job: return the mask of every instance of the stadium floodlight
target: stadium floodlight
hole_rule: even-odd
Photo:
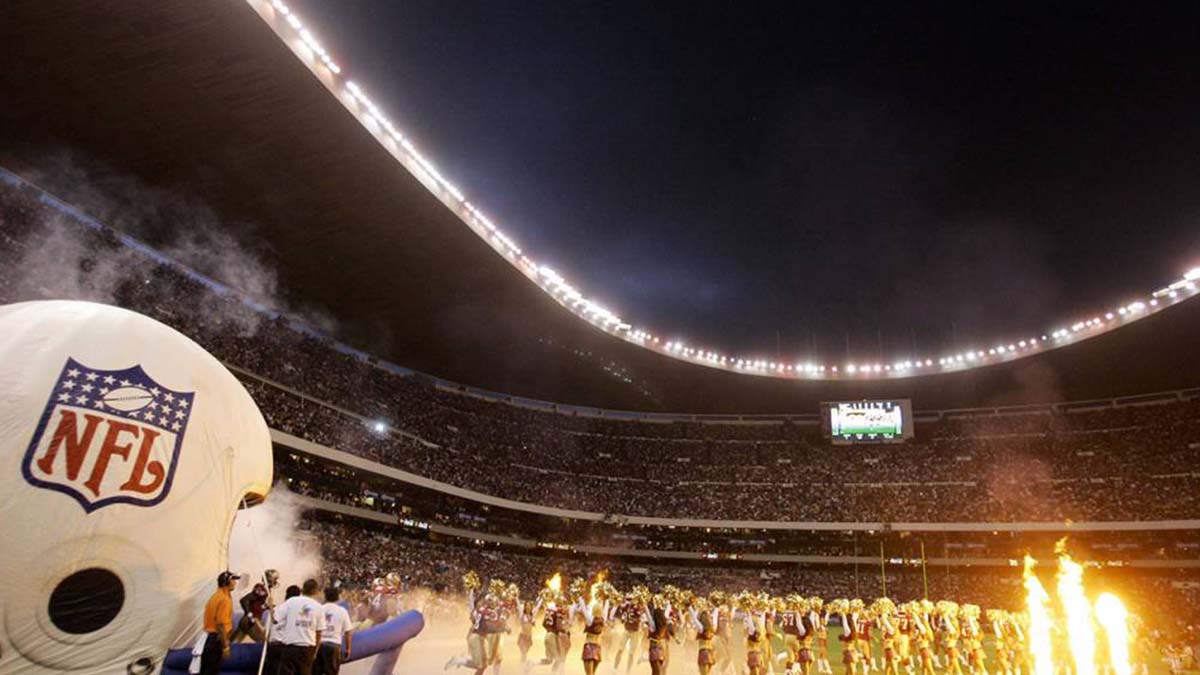
[[[359,85],[341,74],[341,70],[311,30],[283,0],[248,0],[292,51],[393,156],[471,229],[500,255],[579,318],[608,333],[670,357],[742,373],[780,377],[796,377],[813,373],[840,375],[838,366],[821,364],[788,365],[727,355],[714,351],[684,347],[682,339],[663,343],[648,330],[632,330],[632,326],[570,285],[562,276],[526,256],[515,242],[485,216],[456,185],[450,182],[390,121]],[[1157,298],[1165,295],[1178,302],[1180,290],[1186,290],[1185,298],[1195,294],[1200,277],[1200,266],[1191,268],[1167,287],[1155,292],[1148,302],[1131,303],[1113,310],[1124,320],[1108,327],[1098,316],[1042,336],[1041,341],[1056,340],[1052,348],[1072,343],[1074,333],[1084,332],[1088,338],[1161,309]],[[937,361],[944,371],[976,367],[990,362],[989,356],[1012,354],[1024,357],[1023,350],[1037,348],[1037,337],[1005,345],[943,357]],[[934,366],[932,357],[910,361],[897,361],[886,366],[846,364],[842,372],[869,378],[873,373],[898,373],[896,377],[925,374],[911,370]],[[1106,312],[1103,318],[1113,322],[1115,312]]]

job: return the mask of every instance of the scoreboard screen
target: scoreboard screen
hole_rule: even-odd
[[[822,425],[833,444],[878,443],[901,443],[913,436],[913,424],[910,399],[893,400],[869,400],[822,403]]]

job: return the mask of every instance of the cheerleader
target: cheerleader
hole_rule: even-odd
[[[709,675],[716,661],[714,650],[717,620],[717,610],[711,609],[707,606],[704,600],[699,600],[688,609],[697,644],[697,664],[700,675]]]
[[[613,654],[613,645],[620,631],[620,621],[616,618],[617,608],[622,597],[611,585],[605,584],[605,596],[607,609],[604,621],[604,631],[601,638],[603,654]],[[616,664],[614,660],[614,670]]]
[[[939,601],[938,605],[943,643],[947,660],[946,674],[962,675],[959,645],[961,634],[958,622],[958,604],[948,601]]]
[[[753,605],[753,598],[746,597],[743,603],[743,620],[746,639],[746,664],[749,675],[765,675],[762,667],[763,655],[762,643],[765,636],[765,612],[758,612]]]
[[[943,629],[943,618],[941,614],[940,606],[945,601],[939,601],[929,612],[930,627],[932,631],[934,662],[936,667],[940,668],[943,666],[942,662],[945,655],[945,637]]]
[[[988,675],[983,647],[983,635],[979,620],[980,609],[977,605],[969,604],[964,604],[961,609],[963,620],[962,636],[969,667],[974,675]]]
[[[995,642],[995,655],[998,675],[1014,675],[1012,670],[1013,658],[1010,641],[1008,635],[1011,630],[1009,617],[1004,611],[996,609],[987,609],[986,617],[991,627]]]
[[[779,637],[781,616],[785,608],[785,604],[783,598],[766,598],[766,611],[764,615],[764,639],[762,644],[765,673],[775,673],[775,658],[782,657],[786,658],[786,651],[775,655],[774,648],[777,638],[782,641]]]
[[[719,675],[727,675],[733,668],[732,652],[733,626],[732,612],[725,593],[716,591],[710,594],[709,601],[716,618],[715,623],[714,655],[715,659],[714,668]]]
[[[642,611],[648,631],[648,650],[647,655],[651,670],[651,675],[666,675],[667,644],[670,637],[670,626],[668,617],[671,609],[670,603],[665,601],[662,596],[656,595],[649,604],[643,604]]]
[[[585,675],[594,675],[602,659],[601,641],[605,627],[609,609],[607,599],[603,602],[589,602],[580,596],[575,607],[576,612],[583,617],[585,639],[582,651],[582,659]]]
[[[842,643],[842,661],[844,668],[844,675],[856,675],[859,656],[855,648],[856,637],[855,630],[859,624],[858,619],[859,613],[852,608],[846,599],[838,599],[831,602],[831,611],[839,615],[841,623],[841,633],[838,640]]]
[[[799,605],[801,615],[800,619],[802,632],[800,650],[798,656],[798,670],[803,675],[811,675],[813,666],[815,662],[814,645],[814,639],[816,628],[814,617],[807,599],[801,598]]]
[[[1024,632],[1020,617],[1015,614],[1005,612],[1006,619],[1005,642],[1011,665],[1012,675],[1022,675],[1026,650],[1024,646]]]
[[[516,605],[516,618],[519,624],[518,631],[517,645],[520,652],[520,660],[522,664],[528,663],[528,655],[533,643],[532,634],[536,615],[540,608],[540,603],[517,600]]]
[[[934,675],[935,665],[933,646],[933,640],[934,632],[931,613],[933,609],[932,603],[927,600],[923,600],[914,604],[913,624],[917,656],[920,667],[920,675]]]
[[[832,670],[828,656],[828,614],[824,609],[824,602],[822,598],[816,596],[809,598],[810,612],[810,617],[814,627],[814,653],[816,670],[819,675],[832,675]]]
[[[663,663],[663,673],[667,672],[670,667],[672,652],[671,644],[672,640],[678,645],[683,645],[683,634],[686,628],[682,619],[682,612],[681,607],[683,594],[673,586],[669,585],[664,587],[664,596],[667,600],[667,605],[666,615],[668,623],[668,635],[669,639],[665,644],[665,655]]]
[[[876,601],[875,606],[876,619],[881,633],[883,675],[899,675],[899,656],[897,646],[898,630],[892,618],[892,614],[894,606],[889,598],[881,598]]]

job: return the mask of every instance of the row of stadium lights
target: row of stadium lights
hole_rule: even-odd
[[[762,359],[742,358],[690,346],[681,340],[664,341],[658,335],[627,323],[610,310],[583,295],[552,268],[534,262],[451,182],[399,131],[356,83],[346,80],[343,91],[353,114],[427,186],[432,182],[442,191],[439,195],[472,230],[564,307],[602,330],[627,341],[677,359],[740,373],[800,379],[899,377],[971,368],[1016,358],[1105,332],[1127,321],[1139,319],[1165,306],[1195,295],[1200,278],[1200,267],[1188,271],[1181,279],[1153,293],[1147,300],[1138,300],[1049,333],[995,345],[986,349],[973,349],[939,358],[909,359],[887,363],[829,365],[811,362],[788,363]],[[342,71],[294,12],[281,0],[272,0],[270,5],[311,53],[313,64],[318,61],[335,77]],[[247,0],[254,6],[262,0]]]

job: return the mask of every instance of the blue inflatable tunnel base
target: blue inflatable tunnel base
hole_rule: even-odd
[[[424,629],[424,618],[420,612],[413,610],[399,615],[386,622],[354,633],[352,654],[347,663],[378,656],[371,669],[371,675],[392,675],[401,647],[408,641],[417,636]],[[262,656],[262,644],[234,644],[230,658],[221,663],[221,674],[226,675],[256,675]],[[191,657],[191,649],[176,649],[168,652],[164,660],[162,675],[187,675]]]

